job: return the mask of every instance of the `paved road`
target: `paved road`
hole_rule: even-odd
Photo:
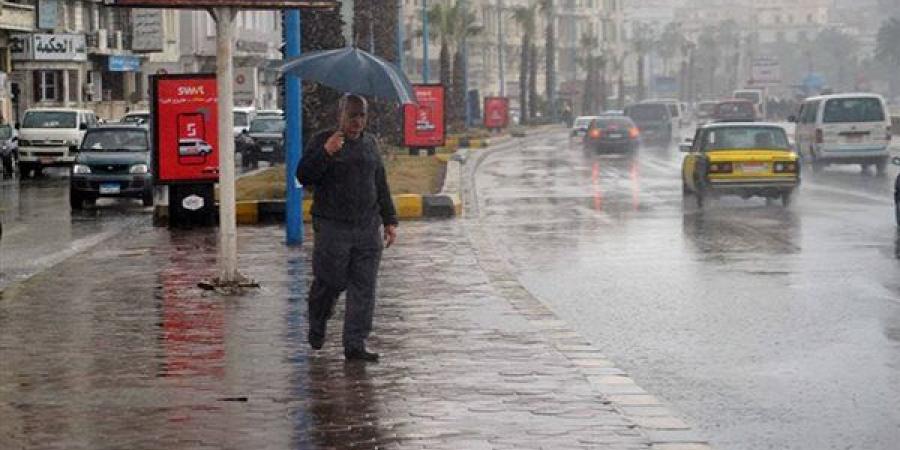
[[[900,239],[894,223],[891,190],[895,169],[888,178],[861,175],[858,168],[834,168],[821,175],[806,178],[793,207],[766,206],[764,200],[721,199],[702,212],[682,203],[679,153],[673,149],[644,149],[636,161],[583,155],[578,146],[570,146],[562,133],[527,140],[485,158],[476,175],[477,217],[506,252],[521,282],[647,389],[672,403],[719,449],[890,449],[900,440],[900,283]]]

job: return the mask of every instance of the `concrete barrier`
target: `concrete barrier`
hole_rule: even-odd
[[[413,220],[427,218],[451,218],[461,215],[461,203],[457,195],[440,194],[435,195],[402,194],[393,196],[395,206],[399,220]],[[238,224],[245,225],[264,223],[277,223],[285,221],[285,200],[270,200],[268,201],[238,201],[236,211]],[[303,205],[304,221],[309,222],[311,218],[312,199],[305,199]]]

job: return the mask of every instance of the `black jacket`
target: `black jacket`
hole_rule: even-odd
[[[315,135],[305,149],[297,171],[297,178],[300,183],[314,188],[314,199],[311,214],[316,217],[351,223],[364,223],[378,214],[385,225],[394,225],[398,223],[395,209],[387,182],[384,166],[378,151],[377,143],[372,135],[364,133],[356,140],[346,139],[341,150],[329,157],[323,145],[335,131],[329,130]]]

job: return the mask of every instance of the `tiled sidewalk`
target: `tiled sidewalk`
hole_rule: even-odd
[[[702,449],[685,425],[522,290],[492,251],[476,251],[470,242],[490,248],[475,231],[470,237],[463,221],[404,222],[398,246],[385,252],[372,349],[382,353],[381,364],[344,363],[339,337],[341,310],[335,316],[325,349],[313,353],[306,344],[305,298],[309,274],[308,249],[287,249],[283,244],[283,231],[277,227],[240,228],[241,268],[263,286],[242,296],[226,297],[197,288],[197,282],[215,275],[216,241],[213,232],[174,232],[146,228],[128,232],[5,292],[0,300],[0,448],[131,449],[306,449],[383,448],[472,449],[644,449]]]

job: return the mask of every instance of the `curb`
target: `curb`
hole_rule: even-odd
[[[402,194],[393,196],[399,220],[408,220],[436,218],[454,218],[461,214],[462,204],[458,195],[443,194],[435,195]],[[236,205],[237,224],[242,225],[254,225],[263,223],[282,223],[285,219],[285,200],[268,200],[266,201],[239,201]],[[303,218],[305,222],[311,222],[311,215],[312,199],[306,199],[303,203]]]
[[[512,303],[513,307],[541,331],[540,335],[558,352],[562,354],[579,371],[602,401],[608,403],[646,437],[650,450],[713,450],[711,444],[686,421],[681,414],[662,400],[641,388],[627,372],[619,368],[592,344],[559,317],[539,299],[526,290],[514,275],[509,262],[480,224],[469,229],[473,246],[478,250],[477,258],[485,273],[501,295]],[[467,161],[463,184],[467,192],[467,204],[476,201],[469,182],[482,162],[495,151],[477,152],[471,161]],[[467,210],[477,211],[477,206],[470,204]],[[548,127],[539,131],[549,131]]]

